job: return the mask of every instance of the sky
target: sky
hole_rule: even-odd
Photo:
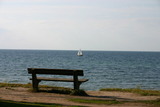
[[[65,50],[76,50],[80,49],[85,50],[93,50],[116,51],[160,51],[160,0],[0,0],[0,49],[24,49]]]

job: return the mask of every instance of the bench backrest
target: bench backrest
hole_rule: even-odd
[[[78,76],[83,76],[84,74],[83,75],[83,70],[77,70],[63,69],[54,69],[40,68],[28,68],[28,73],[31,74],[47,74],[60,75],[72,75],[72,76],[76,74]]]

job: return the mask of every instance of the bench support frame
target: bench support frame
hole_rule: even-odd
[[[29,80],[33,80],[32,81],[33,92],[34,90],[35,92],[39,91],[39,90],[38,86],[41,81],[54,81],[69,82],[73,82],[74,88],[74,90],[78,90],[80,89],[80,85],[84,82],[88,81],[88,79],[83,79],[79,80],[78,77],[79,76],[83,76],[83,71],[81,70],[82,75],[81,73],[81,75],[77,73],[80,73],[78,72],[80,71],[76,72],[76,70],[69,70],[70,72],[73,71],[73,74],[68,74],[70,75],[74,76],[73,77],[72,81],[71,79],[67,80],[66,78],[66,80],[62,79],[56,79],[52,78],[54,79],[47,78],[43,79],[41,78],[37,78],[37,75],[35,74],[45,74],[45,71],[46,70],[48,70],[48,69],[43,69],[37,68],[38,69],[34,68],[28,68],[28,73],[32,74],[32,78]],[[59,74],[59,72],[62,72],[62,74],[61,74],[59,75],[63,75],[63,74],[64,73],[64,75],[68,75],[66,74],[67,70],[65,70],[65,73],[62,68],[62,70],[60,70],[58,69],[59,70],[58,74],[57,73],[57,69],[50,69],[49,68],[50,72],[50,73],[47,72],[47,74],[50,74],[54,75],[53,74],[57,75]],[[51,71],[56,71],[56,73],[53,72],[53,73]],[[44,70],[44,72],[42,72],[43,70]],[[39,72],[34,72],[37,71]]]

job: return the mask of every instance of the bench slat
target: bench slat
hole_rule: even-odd
[[[41,77],[37,77],[37,80],[50,81],[54,81],[67,82],[74,82],[74,80],[73,79],[65,78],[47,78]],[[87,79],[80,79],[77,81],[81,82],[85,82],[89,80]],[[32,80],[32,78],[29,79]]]
[[[83,75],[83,70],[77,70],[63,69],[53,69],[39,68],[28,68],[28,73],[31,74],[33,73],[38,74],[46,74],[59,75],[74,75],[75,71],[78,76],[83,76],[84,74]]]

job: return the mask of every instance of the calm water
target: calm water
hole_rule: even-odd
[[[76,56],[77,51],[53,51],[41,50],[43,51],[37,50],[0,50],[0,82],[19,83],[27,83],[32,82],[28,79],[32,76],[27,73],[27,68],[31,67],[40,68],[53,68],[57,69],[61,68],[66,69],[80,69],[84,70],[84,75],[86,76],[80,78],[87,78],[90,80],[87,82],[82,84],[80,88],[87,90],[97,90],[101,88],[133,88],[140,87],[143,89],[151,89],[160,90],[160,52],[122,52],[100,51],[84,51],[84,56],[80,57]],[[41,82],[41,84],[53,85],[69,87],[72,87],[73,83],[68,83],[46,82]]]

